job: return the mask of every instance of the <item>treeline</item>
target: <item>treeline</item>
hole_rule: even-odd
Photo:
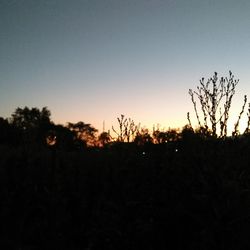
[[[131,143],[138,146],[142,146],[148,144],[164,144],[170,142],[176,142],[186,138],[193,139],[197,138],[204,139],[215,138],[212,130],[210,130],[206,127],[201,126],[194,130],[191,125],[187,125],[180,129],[172,129],[162,130],[154,127],[151,133],[148,129],[137,124],[130,118],[127,118],[123,115],[117,118],[117,125],[112,126],[112,136],[110,132],[111,131],[98,133],[98,130],[91,125],[91,124],[80,121],[76,123],[71,123],[69,122],[65,125],[55,124],[51,119],[51,111],[46,107],[44,107],[40,110],[34,107],[32,108],[25,107],[23,108],[17,108],[13,113],[10,118],[4,118],[0,117],[0,145],[7,145],[15,147],[24,146],[29,147],[54,147],[63,150],[80,150],[88,148],[107,147],[121,143]]]
[[[66,126],[53,123],[51,119],[51,113],[46,106],[40,110],[34,107],[32,108],[25,107],[16,109],[10,118],[5,119],[0,117],[0,144],[7,144],[15,146],[20,145],[52,146],[66,150],[72,150],[81,149],[89,147],[104,147],[115,142],[121,143],[125,142],[137,145],[142,145],[151,143],[156,144],[163,144],[167,142],[175,142],[183,138],[184,134],[187,134],[204,138],[213,138],[224,139],[228,137],[228,121],[233,97],[239,80],[235,78],[231,71],[229,71],[229,76],[219,78],[217,72],[206,81],[202,78],[199,85],[196,90],[189,89],[189,94],[194,107],[195,114],[198,124],[195,130],[188,111],[187,116],[188,125],[184,126],[182,130],[172,129],[165,131],[158,128],[154,128],[151,134],[147,128],[141,128],[140,124],[136,124],[133,120],[122,115],[117,118],[118,126],[112,126],[112,136],[109,130],[101,133],[90,124],[80,121],[76,123],[72,123],[68,122]],[[246,107],[247,101],[247,96],[245,95],[242,107],[232,133],[233,138],[241,136],[239,129],[239,124]],[[250,102],[247,115],[248,119],[244,133],[244,135],[249,134],[250,128]]]
[[[169,129],[165,131],[155,128],[151,134],[147,128],[140,128],[140,124],[136,124],[133,120],[122,115],[117,118],[117,126],[112,126],[113,133],[112,137],[110,131],[100,133],[91,124],[80,121],[76,123],[68,123],[65,126],[56,124],[51,120],[51,111],[46,107],[44,107],[40,110],[34,107],[32,108],[25,107],[23,108],[17,108],[8,119],[0,118],[0,144],[4,144],[14,146],[28,146],[49,147],[53,146],[63,150],[80,150],[89,147],[106,147],[118,143],[132,143],[136,145],[155,144],[163,144],[167,142],[172,142],[177,141],[183,137],[183,134],[190,133],[204,136],[208,136],[210,134],[205,134],[200,130],[194,131],[190,126],[185,126],[181,131],[177,129]]]
[[[67,126],[59,125],[55,124],[51,119],[51,113],[47,107],[43,107],[40,111],[38,108],[31,108],[26,107],[22,108],[17,108],[10,118],[5,119],[0,117],[0,132],[1,130],[0,143],[3,144],[7,144],[15,146],[22,146],[26,145],[42,147],[41,146],[57,145],[56,146],[63,149],[72,149],[83,148],[89,145],[95,144],[97,129],[90,125],[83,122],[79,122],[75,124],[71,123],[68,123]]]
[[[89,147],[106,147],[115,143],[132,143],[138,146],[148,144],[163,144],[169,142],[175,142],[184,138],[187,133],[190,136],[203,138],[224,139],[228,138],[228,123],[230,111],[235,90],[239,80],[235,78],[231,71],[229,71],[229,77],[223,77],[219,78],[217,72],[205,82],[204,78],[200,79],[200,84],[195,91],[190,88],[189,92],[197,120],[197,127],[195,130],[190,117],[190,112],[187,113],[187,117],[188,125],[184,126],[181,130],[177,129],[160,130],[159,128],[153,128],[151,134],[148,129],[140,126],[140,123],[136,124],[131,118],[121,115],[117,119],[117,125],[112,126],[112,135],[109,130],[100,132],[90,124],[80,121],[76,123],[72,123],[68,122],[66,126],[53,123],[51,119],[51,113],[46,106],[40,110],[34,107],[32,108],[25,107],[16,109],[9,119],[0,118],[0,144],[7,144],[15,146],[29,145],[44,146],[51,146],[65,150],[80,150]],[[244,113],[247,102],[247,96],[245,95],[242,107],[234,126],[231,137],[235,138],[242,136],[239,130],[240,121]],[[250,130],[250,104],[249,102],[247,116],[248,120],[243,135],[248,135]]]

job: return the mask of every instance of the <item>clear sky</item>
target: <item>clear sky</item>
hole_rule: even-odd
[[[233,103],[233,116],[236,120],[245,93],[250,96],[250,0],[76,0],[0,0],[0,116],[9,117],[16,108],[25,106],[41,108],[46,105],[52,113],[52,120],[57,123],[84,121],[102,130],[103,119],[107,130],[116,124],[116,117],[123,114],[150,128],[154,124],[161,124],[161,127],[181,127],[187,123],[186,115],[188,111],[194,112],[187,89],[197,86],[201,77],[211,77],[216,70],[220,76],[227,76],[230,69],[240,80]]]

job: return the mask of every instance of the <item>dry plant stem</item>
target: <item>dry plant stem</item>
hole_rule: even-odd
[[[217,125],[219,122],[220,128],[220,137],[225,137],[227,134],[227,124],[229,116],[229,111],[231,106],[232,98],[235,93],[235,88],[239,80],[235,80],[233,75],[231,71],[229,71],[229,78],[223,78],[222,76],[219,80],[216,71],[213,76],[214,77],[209,78],[205,84],[204,77],[200,81],[200,86],[197,87],[197,91],[189,90],[189,95],[191,96],[191,100],[193,104],[199,127],[203,127],[207,130],[209,129],[208,122],[210,123],[213,137],[217,137]],[[200,103],[201,110],[203,114],[203,124],[201,124],[194,95],[199,99]]]
[[[247,97],[245,94],[244,99],[244,101],[241,112],[240,113],[238,117],[238,119],[236,123],[235,122],[234,130],[232,134],[234,136],[238,136],[239,134],[239,123],[243,113],[244,113],[244,111],[247,101]]]
[[[120,119],[119,117],[117,118],[119,126],[119,131],[116,131],[112,125],[112,129],[117,136],[117,141],[123,142],[124,140],[124,124],[125,124],[127,119],[123,119],[126,117],[123,115],[121,115]]]
[[[220,121],[222,125],[221,128],[222,129],[221,133],[225,138],[227,135],[227,124],[229,116],[229,111],[231,107],[232,99],[232,98],[235,93],[235,88],[239,81],[240,80],[234,80],[234,77],[230,71],[230,77],[229,79],[227,78],[224,79],[224,89],[226,96],[226,98],[224,106],[224,112],[223,116],[224,118],[222,121],[222,115],[221,117],[221,121]],[[227,84],[225,86],[225,80]]]
[[[248,119],[247,126],[244,132],[246,134],[250,133],[249,132],[250,122],[250,103],[248,103],[248,111],[247,115]]]
[[[190,118],[190,114],[191,113],[187,112],[187,117],[190,128],[192,128],[191,119]]]
[[[199,127],[201,127],[201,123],[199,117],[197,109],[197,107],[196,103],[194,99],[194,93],[190,88],[189,93],[190,94],[192,103],[193,103],[195,112]]]
[[[124,124],[125,130],[124,128],[125,133],[125,137],[127,142],[130,142],[131,138],[133,141],[135,134],[136,130],[137,132],[137,127],[134,122],[130,117],[129,120],[128,118]]]
[[[125,118],[124,114],[123,116],[122,114],[119,119],[119,116],[117,119],[119,126],[119,130],[117,131],[112,125],[112,129],[117,136],[117,141],[121,142],[125,142],[125,141],[129,143],[132,139],[133,141],[135,137],[139,130],[139,125],[136,125],[134,121],[130,118]]]

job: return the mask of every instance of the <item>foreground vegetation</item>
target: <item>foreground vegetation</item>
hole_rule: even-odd
[[[54,246],[58,249],[136,249],[140,248],[153,249],[248,249],[250,245],[249,235],[250,225],[250,175],[249,164],[250,136],[234,139],[222,140],[201,138],[193,134],[187,134],[185,138],[165,144],[146,144],[140,147],[134,144],[119,143],[107,148],[93,149],[89,148],[82,152],[61,150],[51,147],[37,150],[33,147],[13,147],[2,145],[0,162],[1,208],[0,214],[1,222],[1,244],[13,249],[46,249]]]
[[[202,125],[194,97],[196,92],[190,92],[199,124],[197,131],[192,128],[189,116],[189,124],[180,131],[176,130],[161,131],[156,128],[152,134],[122,115],[117,120],[119,125],[113,128],[116,137],[112,138],[107,131],[97,135],[97,130],[90,125],[80,122],[75,124],[69,123],[65,126],[54,124],[50,119],[50,112],[46,107],[41,110],[35,108],[18,108],[9,119],[0,118],[0,189],[1,205],[0,210],[1,230],[0,245],[7,249],[84,249],[92,250],[107,249],[114,250],[143,249],[148,250],[159,249],[198,249],[205,250],[216,249],[250,249],[249,233],[250,229],[250,136],[248,128],[243,135],[239,135],[237,121],[234,135],[227,137],[227,125],[229,106],[224,106],[227,110],[216,120],[217,104],[215,96],[219,91],[207,92],[207,105],[202,98],[202,91],[198,92],[204,114],[204,123]],[[212,78],[215,88],[217,74]],[[219,133],[217,127],[218,121],[220,126]],[[211,130],[209,126],[209,117],[211,122]],[[243,110],[246,102],[245,97]]]

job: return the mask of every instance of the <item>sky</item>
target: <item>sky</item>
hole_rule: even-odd
[[[216,70],[220,76],[227,76],[230,69],[239,81],[232,105],[231,125],[236,121],[245,94],[250,96],[250,0],[82,0],[0,0],[0,116],[7,118],[19,107],[48,107],[52,114],[52,121],[62,124],[81,121],[91,124],[102,132],[104,120],[106,131],[113,125],[117,127],[116,118],[122,114],[149,128],[160,123],[160,129],[181,127],[187,124],[186,114],[190,111],[192,122],[196,123],[192,104],[188,92],[190,88],[195,89],[202,77],[206,79],[212,76]],[[242,121],[246,124],[246,113]]]

